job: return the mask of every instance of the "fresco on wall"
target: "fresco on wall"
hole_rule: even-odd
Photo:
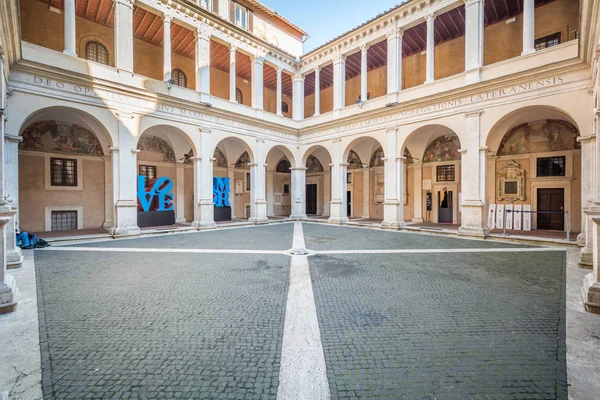
[[[245,151],[239,158],[236,163],[235,166],[235,168],[249,168],[251,161],[249,155],[247,151]]]
[[[384,159],[384,153],[382,147],[380,146],[381,147],[377,148],[371,157],[370,164],[369,163],[370,168],[383,166],[384,164],[383,157]]]
[[[213,159],[214,159],[213,163],[213,167],[226,168],[228,168],[228,165],[227,160],[222,150],[217,147],[214,152],[213,155]]]
[[[291,164],[288,159],[283,159],[281,160],[280,160],[276,167],[276,172],[283,173],[291,173],[290,167],[291,169]]]
[[[184,155],[179,161],[183,163],[184,164],[189,165],[193,164],[193,158],[194,156],[193,149],[190,149],[188,153],[184,154]]]
[[[137,149],[141,151],[155,152],[156,153],[162,154],[163,161],[172,162],[176,162],[175,154],[171,147],[164,139],[146,134],[141,136],[138,142]]]
[[[347,168],[348,170],[353,169],[359,169],[363,167],[362,162],[360,158],[357,153],[352,150],[349,153],[347,161],[348,165]]]
[[[95,156],[104,156],[101,144],[94,133],[79,125],[50,120],[35,123],[26,128],[22,133],[23,141],[19,143],[19,149],[26,150],[88,155]]]
[[[309,155],[306,162],[307,173],[311,173],[322,172],[324,171],[323,167],[319,160],[313,155]]]
[[[460,142],[457,136],[453,134],[447,134],[449,135],[444,135],[437,138],[428,145],[424,153],[423,159],[423,163],[434,162],[456,161],[461,159],[459,151]]]
[[[537,153],[580,149],[580,143],[577,142],[578,131],[573,125],[565,121],[559,120],[545,120],[540,122],[526,123],[518,126],[512,129],[505,134],[500,144],[497,155],[515,155],[529,153]]]
[[[405,159],[405,164],[413,164],[414,162],[414,160],[408,148],[405,148],[404,151],[403,155]]]

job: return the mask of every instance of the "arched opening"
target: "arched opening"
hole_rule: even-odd
[[[290,216],[293,212],[292,193],[292,168],[294,161],[292,153],[283,146],[276,146],[271,148],[267,155],[266,195],[267,203],[267,214],[270,219],[278,219]]]
[[[578,141],[579,131],[574,122],[564,113],[555,109],[543,107],[531,107],[516,111],[504,117],[491,129],[486,141],[489,151],[487,159],[487,186],[486,201],[489,206],[488,225],[497,232],[505,229],[517,231],[521,234],[529,234],[563,237],[565,231],[576,233],[581,232],[582,176],[581,147]]]
[[[104,233],[112,224],[112,169],[109,149],[112,143],[111,137],[103,125],[92,116],[79,110],[60,107],[53,107],[33,113],[23,125],[20,133],[23,140],[19,143],[18,158],[19,165],[18,190],[11,191],[18,195],[15,200],[19,205],[19,212],[15,228],[23,231],[43,233],[45,237],[81,234],[83,230],[89,233]]]
[[[303,164],[306,168],[305,205],[306,215],[310,218],[328,218],[330,214],[331,184],[332,179],[330,166],[331,162],[331,158],[330,154],[326,148],[320,145],[316,145],[307,150],[303,158]]]
[[[176,225],[181,226],[189,226],[194,219],[194,207],[193,203],[194,183],[193,158],[196,154],[193,144],[184,132],[171,126],[159,125],[146,129],[140,136],[137,143],[137,161],[138,225],[141,228]]]

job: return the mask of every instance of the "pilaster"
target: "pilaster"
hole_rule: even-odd
[[[182,164],[176,164],[176,169],[176,223],[182,223],[186,222],[185,215],[185,178],[184,180],[185,172],[185,166]]]
[[[420,162],[412,165],[413,177],[413,217],[412,222],[419,223],[423,222],[422,197],[423,188],[422,187],[422,170],[423,166]]]
[[[8,270],[9,269],[22,267],[23,258],[21,250],[16,244],[16,240],[15,233],[18,228],[18,143],[22,141],[22,137],[9,135],[4,134],[5,143],[4,152],[5,164],[4,179],[5,193],[7,204],[14,213],[13,217],[6,223],[6,257]]]
[[[255,152],[255,162],[250,165],[251,171],[251,191],[250,195],[251,201],[251,216],[248,221],[257,224],[265,224],[269,223],[267,216],[267,206],[265,184],[266,178],[265,176],[267,164],[264,164],[265,156],[264,141],[261,139],[256,139]]]
[[[307,218],[306,211],[306,196],[305,192],[306,184],[306,167],[302,167],[298,168],[291,168],[292,204],[293,209],[289,219],[302,220]]]
[[[363,175],[363,213],[362,218],[369,219],[370,217],[370,197],[371,192],[370,185],[370,170],[368,164],[364,164],[362,169]]]
[[[200,153],[200,157],[194,157],[194,182],[195,186],[194,191],[196,204],[194,205],[195,211],[192,226],[200,230],[216,228],[216,224],[214,220],[213,187],[213,160],[211,152],[210,139],[210,132],[200,129],[200,140],[201,146]]]
[[[337,139],[333,141],[332,168],[331,174],[332,178],[331,183],[332,195],[330,205],[330,212],[331,214],[328,220],[330,223],[339,224],[348,222],[346,203],[346,198],[347,186],[346,181],[347,165],[343,160],[343,156],[341,146],[341,139]]]
[[[399,156],[397,142],[397,128],[387,129],[386,138],[387,136],[387,153],[384,162],[384,218],[381,224],[382,229],[398,229],[404,226],[403,202],[402,198],[404,191],[404,157]]]

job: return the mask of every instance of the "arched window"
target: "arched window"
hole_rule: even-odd
[[[288,113],[289,111],[289,107],[288,103],[284,102],[282,102],[282,113]]]
[[[182,87],[187,87],[187,79],[185,73],[179,69],[174,69],[171,74],[172,79],[174,79],[175,83],[175,85]]]
[[[237,103],[242,104],[243,104],[243,94],[241,90],[242,89],[236,88],[236,99]]]
[[[96,41],[90,41],[86,43],[86,59],[92,61],[107,65],[109,64],[109,58],[108,51],[106,47],[100,43]]]

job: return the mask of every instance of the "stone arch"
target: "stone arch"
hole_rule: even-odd
[[[233,167],[243,153],[246,152],[248,155],[251,164],[255,162],[255,156],[250,146],[246,141],[241,138],[232,136],[227,136],[222,138],[216,143],[212,149],[211,153],[214,154],[215,150],[219,148],[225,157],[230,167]]]
[[[325,146],[321,145],[314,145],[310,147],[303,153],[301,166],[306,167],[308,158],[312,155],[317,159],[322,166],[324,170],[330,170],[329,166],[332,161],[331,153]]]
[[[291,150],[287,147],[283,145],[274,145],[266,150],[266,154],[265,161],[269,169],[275,169],[278,163],[283,156],[287,158],[293,168],[296,166],[296,158]]]
[[[187,132],[177,127],[168,125],[162,125],[153,125],[145,129],[135,140],[135,145],[138,150],[145,151],[152,151],[163,155],[163,159],[154,161],[163,161],[167,162],[191,164],[193,156],[197,155],[198,151],[194,142]]]
[[[434,159],[441,158],[437,161],[446,161],[450,159],[455,159],[459,149],[461,148],[461,143],[459,135],[453,130],[446,125],[432,124],[418,127],[402,142],[401,151],[404,155],[405,149],[409,148],[413,161],[429,162],[436,160]],[[427,161],[424,158],[426,154],[429,156]]]
[[[343,159],[350,164],[350,155],[353,151],[363,163],[367,163],[371,160],[372,154],[380,148],[383,154],[383,146],[379,140],[371,136],[361,136],[351,141],[346,147],[344,152]],[[351,169],[349,164],[348,169]]]

